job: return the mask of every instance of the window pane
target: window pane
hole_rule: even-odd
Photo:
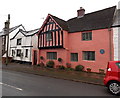
[[[95,51],[84,51],[83,54],[83,60],[95,60]]]
[[[57,52],[47,52],[47,59],[51,59],[56,60],[57,58]]]
[[[13,49],[12,51],[12,56],[16,55],[15,54],[15,51]]]
[[[26,49],[25,57],[28,57],[28,49]]]
[[[71,61],[78,61],[78,53],[71,53]]]
[[[21,50],[19,49],[17,49],[17,56],[19,56],[20,58],[21,54]]]
[[[52,39],[51,32],[47,32],[49,33],[46,33],[46,40],[49,41]]]
[[[92,32],[89,32],[89,40],[92,40]]]
[[[82,33],[82,40],[85,40],[85,33]]]
[[[86,33],[82,33],[82,40],[92,40],[92,32],[88,32]]]
[[[21,45],[21,40],[23,39],[19,38],[21,39],[17,39],[17,45]]]

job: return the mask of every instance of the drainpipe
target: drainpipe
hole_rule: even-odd
[[[112,29],[110,28],[108,28],[109,36],[109,46],[110,56],[109,60],[110,59],[111,62],[112,60],[112,53],[113,55],[112,50],[112,33],[111,35],[112,31],[111,33]]]
[[[5,23],[5,27],[7,34],[6,33],[7,39],[7,44],[6,57],[6,67],[8,64],[8,57],[9,45],[9,31],[10,19],[10,14],[8,14],[8,19]]]

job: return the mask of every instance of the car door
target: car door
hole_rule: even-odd
[[[120,62],[119,61],[117,62],[116,63],[118,69],[117,70],[118,74],[118,78],[120,81]]]

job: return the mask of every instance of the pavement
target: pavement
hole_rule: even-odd
[[[53,69],[38,68],[40,67],[36,68],[35,69],[32,65],[26,64],[13,63],[9,63],[9,65],[5,66],[7,65],[2,64],[2,69],[5,70],[9,70],[22,72],[31,74],[43,76],[55,78],[61,79],[74,81],[78,82],[89,83],[87,84],[101,85],[103,86],[104,85],[103,82],[104,74],[89,73],[85,72],[68,71],[60,71]]]

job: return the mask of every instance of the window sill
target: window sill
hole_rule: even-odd
[[[47,42],[52,41],[52,39],[48,40],[46,40]]]
[[[94,41],[92,40],[81,40],[84,41]]]
[[[77,61],[70,61],[73,62],[79,62]]]
[[[84,60],[82,61],[91,62],[95,62],[95,60]]]

